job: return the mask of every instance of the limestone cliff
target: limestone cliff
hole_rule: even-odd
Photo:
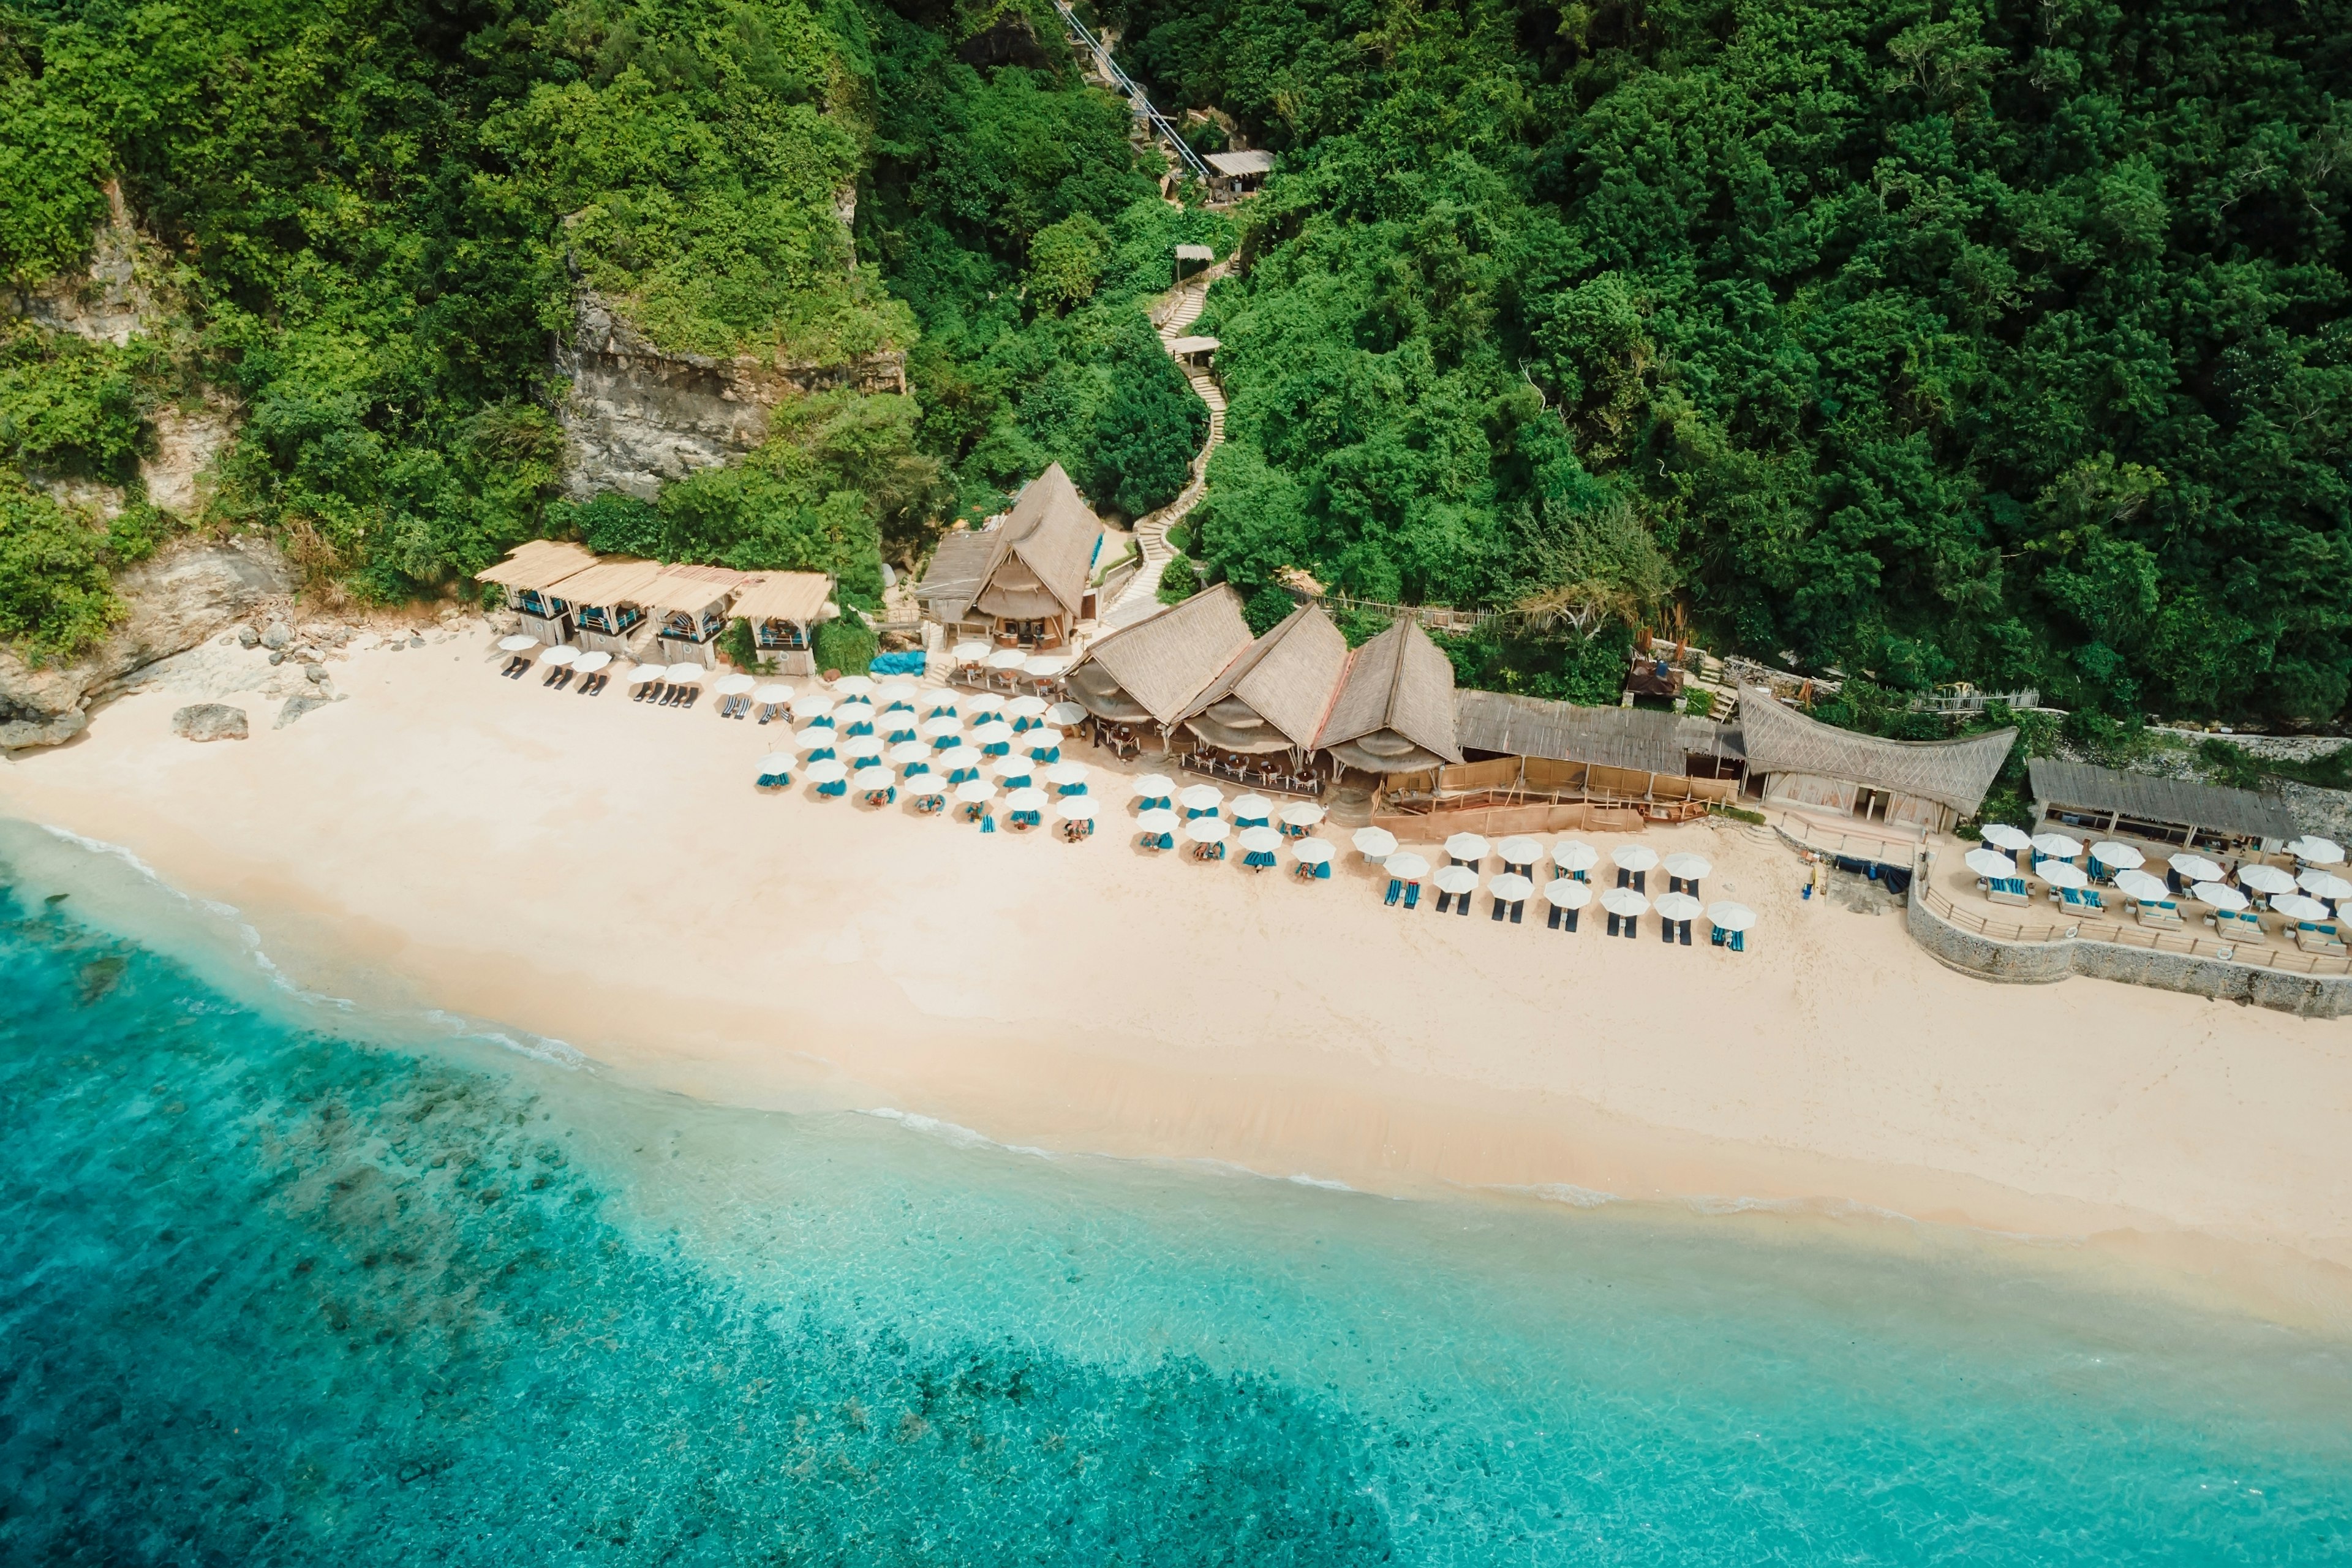
[[[663,351],[593,290],[583,289],[576,303],[574,331],[557,348],[556,366],[571,385],[560,414],[567,437],[566,489],[578,500],[614,489],[650,500],[663,483],[739,458],[765,441],[770,410],[787,399],[845,387],[870,393],[906,391],[904,353],[875,353],[837,367],[823,367],[747,354],[723,358]]]

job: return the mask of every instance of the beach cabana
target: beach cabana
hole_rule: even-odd
[[[1213,785],[1204,784],[1189,786],[1178,795],[1187,820],[1217,817],[1224,802],[1222,793]]]
[[[1263,796],[1254,794],[1244,794],[1234,798],[1231,805],[1230,819],[1238,830],[1270,826],[1274,808],[1272,803]]]
[[[1420,896],[1422,880],[1429,875],[1430,868],[1427,860],[1420,855],[1405,852],[1390,854],[1383,858],[1382,868],[1388,873],[1388,889],[1384,899],[1385,905],[1397,906],[1402,893],[1402,908],[1409,910],[1416,907]]]
[[[794,758],[788,752],[772,752],[760,758],[756,766],[756,787],[772,790],[789,786],[794,763]]]
[[[1506,872],[1492,879],[1487,884],[1492,904],[1490,919],[1502,921],[1507,916],[1511,923],[1520,923],[1524,913],[1525,901],[1533,892],[1533,882],[1527,877],[1515,872]]]
[[[1561,877],[1546,883],[1543,892],[1549,909],[1547,922],[1549,928],[1573,933],[1578,930],[1578,912],[1589,904],[1593,895],[1590,883],[1568,877]]]
[[[1706,913],[1711,928],[1711,944],[1724,947],[1732,952],[1744,952],[1746,933],[1754,927],[1757,918],[1755,911],[1742,904],[1727,901],[1718,901],[1708,906]]]
[[[1173,848],[1174,836],[1181,826],[1173,809],[1161,805],[1148,807],[1138,814],[1137,821],[1142,834],[1138,846],[1147,849],[1166,850]]]
[[[1441,915],[1452,911],[1466,918],[1470,910],[1470,898],[1479,886],[1480,879],[1476,868],[1457,862],[1436,869],[1433,879],[1439,891],[1436,912]]]
[[[1945,742],[1902,742],[1863,734],[1821,722],[1786,705],[1764,687],[1742,689],[1738,710],[1749,795],[1804,810],[1942,833],[1977,812],[2017,737],[2014,728]]]
[[[1342,635],[1318,605],[1304,605],[1249,645],[1186,706],[1181,724],[1200,750],[1184,757],[1182,765],[1211,772],[1255,787],[1314,795],[1322,786],[1310,763],[1317,739],[1349,664],[1349,651]]]
[[[1711,863],[1703,857],[1688,851],[1678,851],[1665,856],[1662,864],[1669,878],[1669,891],[1698,895],[1700,882],[1712,872]]]
[[[811,762],[805,769],[805,775],[816,787],[815,793],[821,798],[845,797],[847,793],[847,769],[840,761],[829,757]]]
[[[1350,838],[1350,843],[1363,857],[1368,864],[1380,865],[1393,855],[1398,848],[1398,841],[1390,831],[1375,826],[1357,829]]]
[[[850,781],[867,806],[878,807],[895,803],[898,779],[888,768],[878,765],[868,765],[858,768]]]
[[[1096,811],[1095,803],[1082,796],[1063,798],[1055,802],[1054,808],[1055,817],[1062,825],[1061,832],[1066,840],[1075,842],[1092,834]]]
[[[2027,766],[2037,821],[2105,837],[2233,855],[2282,851],[2299,833],[2293,818],[2279,802],[2251,791],[2115,770],[2053,758],[2033,758]]]
[[[599,563],[596,554],[575,543],[546,540],[530,540],[516,547],[503,561],[476,574],[476,580],[503,587],[508,607],[518,616],[522,632],[541,643],[562,644],[571,642],[574,628],[572,600],[554,592],[557,585]]]
[[[621,656],[636,657],[629,645],[649,613],[647,596],[665,571],[659,563],[622,556],[600,557],[595,563],[563,580],[563,596],[570,605],[575,642],[583,648],[599,650]],[[646,658],[668,662],[667,654],[646,649]]]
[[[1079,622],[1094,614],[1088,578],[1102,541],[1102,522],[1087,505],[1058,462],[1024,487],[1003,519],[980,531],[953,531],[942,538],[913,595],[924,613],[949,627],[968,628],[1006,647],[1040,648],[1066,647]]]
[[[1198,860],[1222,860],[1225,854],[1225,841],[1231,831],[1229,825],[1221,818],[1212,816],[1188,820],[1184,826],[1185,837],[1193,845],[1193,858]]]
[[[1618,872],[1617,887],[1630,889],[1637,893],[1646,893],[1645,874],[1658,867],[1661,859],[1656,851],[1643,845],[1621,845],[1611,849],[1609,858]]]
[[[1637,935],[1638,919],[1649,907],[1647,898],[1630,887],[1619,886],[1604,889],[1601,895],[1601,901],[1609,917],[1607,935],[1613,936],[1622,935],[1630,939]]]
[[[1415,620],[1400,619],[1354,650],[1314,743],[1314,750],[1343,766],[1379,775],[1428,772],[1465,760],[1457,740],[1454,666]]]
[[[1270,826],[1262,824],[1240,828],[1238,841],[1244,852],[1243,866],[1252,871],[1272,868],[1276,865],[1276,851],[1282,846],[1281,835]]]
[[[748,623],[755,657],[779,672],[793,675],[814,675],[813,636],[816,625],[838,613],[832,606],[833,581],[824,574],[779,571],[756,573],[742,580],[735,593],[729,614]]]
[[[1691,921],[1702,913],[1702,904],[1698,899],[1685,892],[1669,891],[1657,899],[1654,907],[1660,917],[1663,940],[1670,943],[1677,942],[1684,946],[1691,945]]]
[[[1327,879],[1330,879],[1334,850],[1328,842],[1318,837],[1303,837],[1296,840],[1291,847],[1300,880]]]
[[[717,566],[678,564],[667,566],[640,594],[639,602],[658,616],[655,649],[674,663],[694,663],[715,668],[719,641],[725,632],[734,595],[747,579],[745,574]]]
[[[1163,752],[1187,707],[1253,643],[1236,591],[1222,583],[1137,622],[1097,638],[1069,670],[1065,680],[1072,700],[1101,726],[1097,738],[1108,749],[1131,754],[1138,736],[1148,730],[1156,731]]]

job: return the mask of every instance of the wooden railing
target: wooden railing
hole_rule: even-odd
[[[2352,958],[2321,954],[2248,942],[2231,942],[2178,931],[2088,919],[2062,925],[2050,922],[2030,923],[1996,920],[1960,906],[1922,877],[1914,880],[1912,897],[1921,898],[1929,910],[1957,927],[1996,941],[2018,943],[2047,943],[2066,941],[2092,941],[2124,947],[2182,954],[2258,968],[2317,975],[2352,973]]]

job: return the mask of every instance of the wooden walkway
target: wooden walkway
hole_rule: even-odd
[[[1179,496],[1166,506],[1138,521],[1134,530],[1141,554],[1141,565],[1123,585],[1118,596],[1100,616],[1100,627],[1107,632],[1140,621],[1160,608],[1157,594],[1162,574],[1176,554],[1166,540],[1169,530],[1194,509],[1206,492],[1206,472],[1211,457],[1223,440],[1225,404],[1218,381],[1210,371],[1183,367],[1188,380],[1211,412],[1207,441],[1192,461],[1190,479]],[[1220,262],[1181,286],[1157,331],[1164,347],[1184,337],[1205,309],[1205,295],[1214,280],[1227,274],[1229,264]]]

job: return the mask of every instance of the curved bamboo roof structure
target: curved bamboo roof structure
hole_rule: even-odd
[[[1964,816],[1975,815],[2017,736],[2014,728],[1947,742],[1903,742],[1862,734],[1826,724],[1788,708],[1765,689],[1753,688],[1741,690],[1739,712],[1750,773],[1796,773],[1879,788],[1939,802]]]

